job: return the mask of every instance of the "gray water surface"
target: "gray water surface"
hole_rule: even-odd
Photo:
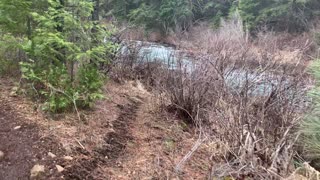
[[[171,70],[185,70],[191,74],[197,68],[196,62],[195,61],[196,57],[193,58],[189,55],[183,52],[172,47],[157,43],[144,42],[140,41],[130,41],[131,45],[138,49],[138,55],[137,64],[144,63],[152,62],[156,62],[161,64],[167,68]],[[264,95],[270,94],[274,87],[279,85],[280,81],[278,76],[271,73],[265,72],[250,72],[246,70],[241,69],[238,69],[227,72],[225,77],[225,81],[227,85],[236,91],[240,91],[241,89],[245,87],[249,84],[255,84],[249,91],[250,94],[259,96]],[[122,55],[128,55],[132,52],[128,46],[122,46],[120,51]],[[284,84],[288,84],[288,82],[284,82]]]

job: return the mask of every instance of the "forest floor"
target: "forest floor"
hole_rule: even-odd
[[[41,137],[39,127],[25,116],[23,111],[19,111],[20,107],[19,105],[20,103],[19,99],[11,98],[5,98],[4,95],[7,94],[2,91],[5,90],[1,88],[0,103],[0,150],[5,154],[0,160],[0,180],[28,179],[30,176],[30,170],[36,163],[40,163],[44,164],[46,163],[51,164],[50,159],[42,158],[50,151],[60,154],[61,150],[58,143],[49,137]],[[0,86],[7,85],[1,82]]]
[[[210,159],[216,145],[204,142],[184,165],[179,173],[175,170],[176,166],[192,148],[198,139],[197,134],[193,128],[187,125],[173,114],[162,110],[157,98],[143,88],[142,84],[135,82],[129,82],[122,84],[110,82],[104,87],[106,98],[98,102],[93,110],[81,111],[80,121],[75,113],[70,114],[50,115],[43,113],[38,105],[21,95],[17,96],[12,93],[13,83],[7,80],[0,79],[0,151],[4,152],[4,156],[0,161],[0,179],[29,179],[32,167],[37,164],[44,166],[44,172],[37,179],[141,179],[205,179],[210,169]],[[57,165],[63,168],[58,170]]]

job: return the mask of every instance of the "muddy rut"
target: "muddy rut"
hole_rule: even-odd
[[[134,140],[131,132],[130,131],[132,125],[133,127],[137,116],[137,113],[142,103],[141,101],[129,100],[129,104],[121,105],[116,106],[120,109],[120,114],[116,120],[112,122],[112,131],[106,134],[104,139],[105,143],[102,147],[96,149],[92,152],[88,152],[84,150],[80,149],[78,153],[83,154],[84,158],[78,159],[76,164],[66,170],[64,174],[66,179],[77,179],[81,180],[86,179],[102,179],[109,178],[102,172],[100,172],[99,167],[111,167],[116,166],[118,158],[124,155],[128,142]]]

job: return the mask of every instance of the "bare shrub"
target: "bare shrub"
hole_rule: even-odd
[[[111,78],[119,82],[124,81],[128,79],[133,80],[142,80],[147,87],[154,86],[155,80],[156,78],[164,68],[164,64],[158,59],[151,59],[147,56],[144,56],[142,48],[146,42],[138,41],[128,41],[123,43],[121,48],[111,66],[111,70],[109,74]],[[168,64],[170,64],[171,59],[168,59]],[[146,43],[149,44],[151,43]]]
[[[220,164],[213,165],[211,175],[215,177],[222,177],[231,176],[235,178],[251,177],[255,179],[276,178],[286,176],[290,171],[293,156],[295,152],[293,146],[297,138],[296,129],[301,117],[308,107],[308,99],[306,99],[307,83],[304,64],[287,64],[278,61],[278,54],[267,48],[256,51],[251,43],[244,40],[238,44],[234,41],[226,41],[222,39],[217,39],[211,47],[210,55],[199,55],[191,72],[184,68],[174,71],[169,71],[160,77],[164,78],[161,89],[170,97],[172,105],[186,113],[195,124],[214,137],[225,143],[224,147],[227,147],[226,153],[221,155],[225,161]]]
[[[122,81],[125,79],[131,79],[135,78],[136,74],[134,69],[138,62],[139,56],[138,58],[140,48],[138,44],[126,43],[124,41],[117,55],[112,64],[111,70],[109,74],[111,78],[118,81]]]
[[[222,47],[214,47],[217,51],[209,57],[202,57],[196,61],[195,69],[190,72],[184,68],[174,71],[168,71],[159,84],[164,92],[170,97],[172,105],[186,114],[197,125],[211,137],[217,138],[224,143],[227,148],[226,154],[220,155],[228,162],[213,166],[212,176],[224,177],[230,175],[236,178],[248,177],[261,178],[284,176],[288,173],[295,152],[293,148],[296,138],[295,129],[308,104],[305,95],[307,89],[304,68],[288,66],[277,62],[275,56],[267,51],[262,51],[258,54],[250,50],[250,44],[244,45],[242,49],[235,50],[232,44],[226,44]]]
[[[191,27],[189,31],[180,36],[179,48],[184,49],[195,50],[202,53],[212,53],[216,50],[213,48],[217,47],[217,43],[231,42],[235,43],[233,47],[236,48],[236,44],[237,46],[241,46],[243,42],[248,41],[248,34],[244,30],[242,25],[242,21],[240,18],[239,14],[235,13],[228,21],[222,20],[220,29],[214,29],[207,23],[200,23],[195,26]]]
[[[143,40],[145,37],[145,32],[144,28],[140,27],[131,27],[127,25],[123,25],[122,30],[120,32],[120,39],[123,40]]]
[[[305,93],[305,83],[303,79],[303,72],[295,72],[295,76],[290,76],[291,72],[287,72],[286,67],[279,66],[275,63],[266,54],[261,60],[259,66],[252,70],[250,65],[242,61],[240,66],[241,73],[236,70],[227,69],[218,73],[222,78],[224,74],[232,74],[228,81],[237,81],[238,78],[242,79],[239,86],[233,89],[226,86],[217,91],[218,95],[215,99],[214,104],[209,110],[209,119],[216,134],[228,147],[228,151],[225,155],[228,161],[222,172],[215,167],[213,173],[215,175],[222,176],[231,175],[238,178],[245,176],[251,176],[255,178],[266,178],[266,176],[284,175],[288,172],[294,152],[292,148],[295,140],[294,129],[299,121],[304,111]]]
[[[145,62],[129,64],[130,71],[124,70],[123,73],[134,74],[134,78],[148,79],[148,83],[161,94],[165,94],[170,101],[172,107],[200,129],[208,139],[223,142],[224,152],[221,156],[221,163],[214,162],[210,173],[210,177],[227,177],[242,178],[251,177],[255,179],[264,179],[284,177],[290,173],[293,157],[295,153],[293,146],[297,138],[296,129],[301,117],[308,107],[308,100],[306,96],[308,84],[308,76],[305,71],[305,64],[297,57],[293,59],[295,63],[288,63],[281,60],[282,56],[277,50],[278,46],[274,40],[261,36],[259,41],[252,42],[248,40],[240,22],[235,20],[230,24],[226,24],[217,32],[209,31],[199,38],[198,45],[203,51],[190,54],[183,52],[181,56],[177,50],[176,59],[168,60],[167,66],[162,62],[157,62],[152,60]],[[174,68],[167,67],[174,61]]]

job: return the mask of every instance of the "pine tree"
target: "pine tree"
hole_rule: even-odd
[[[29,60],[21,62],[21,68],[22,76],[26,81],[25,87],[35,91],[29,95],[35,95],[39,98],[44,101],[46,111],[59,112],[67,110],[72,107],[86,107],[91,106],[94,101],[102,97],[100,91],[103,84],[103,76],[99,71],[99,65],[110,60],[111,55],[114,51],[116,47],[112,42],[104,42],[104,39],[111,35],[112,32],[108,31],[99,24],[99,0],[93,2],[86,0],[15,0],[2,0],[0,3],[0,23],[2,38],[7,41],[0,44],[3,48],[9,40],[13,45],[26,53]],[[76,73],[73,68],[76,64],[80,68]]]

